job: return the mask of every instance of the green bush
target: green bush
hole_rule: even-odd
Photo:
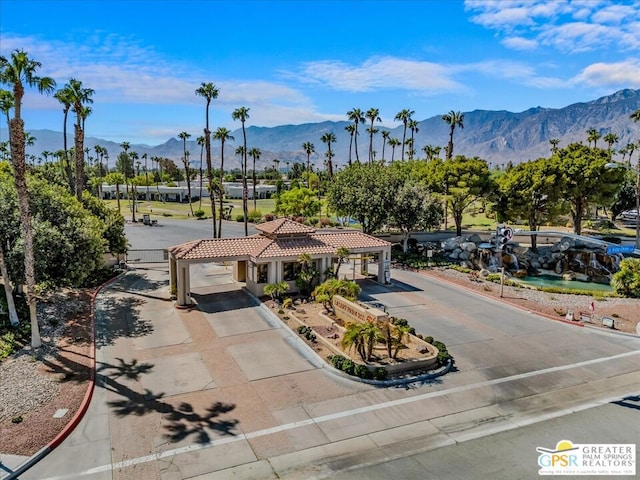
[[[235,218],[237,222],[244,222],[244,214],[237,214]]]
[[[428,343],[433,344],[434,338],[431,336],[426,336],[425,338],[424,336],[424,341]]]
[[[385,368],[381,367],[377,367],[374,371],[373,374],[373,378],[377,380],[386,380],[388,377],[388,372]]]
[[[358,378],[370,379],[373,377],[372,373],[366,366],[361,364],[357,364],[355,367],[354,372],[355,376],[360,377]]]
[[[194,216],[199,219],[205,218],[204,217],[205,215],[205,211],[201,209],[199,209],[194,211]]]
[[[636,298],[640,298],[640,259],[626,258],[620,264],[620,270],[614,274],[611,281],[611,285],[617,293],[630,297]]]

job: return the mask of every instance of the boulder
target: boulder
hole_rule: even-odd
[[[459,246],[462,250],[467,252],[471,252],[476,251],[477,247],[476,243],[469,241],[468,242],[464,242],[459,245]]]
[[[476,244],[479,243],[483,242],[482,241],[481,237],[477,234],[471,234],[467,239],[468,242],[472,242]]]

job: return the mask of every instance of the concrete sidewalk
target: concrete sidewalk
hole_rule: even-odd
[[[540,363],[540,349],[514,349],[508,359],[489,351],[499,330],[486,323],[474,324],[471,310],[457,316],[469,332],[458,346],[466,371],[404,388],[376,388],[331,374],[297,345],[299,340],[268,311],[235,284],[223,266],[201,265],[192,267],[192,295],[199,305],[191,310],[176,310],[168,296],[167,270],[162,266],[134,269],[100,294],[96,304],[98,381],[89,412],[69,438],[21,479],[147,479],[308,478],[347,468],[355,462],[377,462],[510,429],[618,398],[640,389],[638,366],[640,343],[636,339],[606,340],[560,324],[533,329],[520,339],[563,336],[565,342],[581,346]],[[425,304],[426,287],[407,293],[375,288],[369,294],[383,296],[389,305]],[[458,305],[469,305],[478,300],[458,294]],[[516,325],[500,344],[519,334]],[[446,334],[454,336],[460,327],[455,323]],[[483,368],[473,368],[473,359],[483,363]],[[486,340],[470,333],[475,331],[483,332]],[[503,315],[517,316],[508,308]]]

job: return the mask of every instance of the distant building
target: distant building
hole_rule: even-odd
[[[136,187],[136,196],[138,200],[181,202],[188,202],[188,189],[186,185],[173,186],[159,185],[151,185],[149,186],[140,186]],[[226,199],[242,199],[242,184],[235,182],[224,182],[223,187]],[[256,198],[261,199],[270,198],[277,190],[276,185],[258,184],[256,187]],[[209,193],[207,187],[203,183],[202,189],[198,180],[191,183],[191,194],[193,198],[209,198]],[[117,194],[115,185],[103,184],[101,188],[101,198],[106,200],[111,199],[116,199]],[[131,194],[131,189],[127,190],[126,185],[120,185],[119,188],[121,198],[128,199]],[[248,198],[253,200],[253,186],[249,183],[248,190]]]

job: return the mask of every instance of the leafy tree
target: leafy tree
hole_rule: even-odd
[[[636,203],[636,174],[627,170],[620,188],[613,197],[613,200],[610,207],[611,220],[614,221],[623,211],[634,208]]]
[[[267,284],[264,289],[264,293],[271,296],[272,300],[279,300],[290,288],[289,284],[285,281],[275,283]]]
[[[443,217],[442,205],[440,203],[426,186],[407,181],[403,183],[397,191],[395,196],[395,200],[391,207],[390,215],[393,222],[401,231],[403,236],[403,251],[407,253],[409,234],[415,230],[430,230],[440,225]]]
[[[446,148],[446,159],[449,160],[452,158],[454,145],[453,140],[454,131],[456,127],[464,128],[464,114],[460,112],[456,112],[452,110],[448,113],[441,116],[442,120],[446,122],[449,126],[450,130],[449,135],[449,140],[448,144]]]
[[[336,294],[354,302],[362,290],[360,288],[356,282],[343,279],[331,278],[316,287],[311,295],[317,300],[315,301],[322,303],[328,311],[334,311],[332,305],[332,299]]]
[[[26,172],[24,122],[22,118],[22,103],[25,85],[36,88],[41,93],[51,93],[55,87],[55,82],[51,77],[39,77],[36,72],[42,67],[40,63],[29,58],[27,53],[22,50],[16,50],[11,53],[10,59],[0,55],[0,83],[10,85],[13,91],[14,107],[14,115],[8,121],[11,154],[14,173],[14,181],[18,199],[18,206],[24,243],[24,272],[26,283],[25,293],[29,307],[31,326],[31,344],[34,349],[41,346],[37,313],[37,307],[35,293],[35,268],[33,226],[29,202],[30,198],[27,183]]]
[[[342,348],[347,351],[354,350],[358,353],[362,360],[366,361],[367,356],[365,339],[363,329],[364,324],[355,322],[346,324],[346,330],[343,336],[341,343]]]
[[[540,159],[517,165],[505,174],[498,177],[499,192],[505,200],[499,213],[507,219],[526,218],[531,231],[537,231],[540,224],[556,217],[560,210],[563,190],[562,182],[563,178],[557,164],[546,159]],[[531,238],[532,250],[536,250],[536,237],[534,234]]]
[[[298,216],[311,217],[317,215],[320,211],[321,203],[314,191],[305,187],[298,187],[281,193],[277,200],[275,209],[278,214],[295,217]]]
[[[617,293],[630,297],[640,298],[640,259],[628,258],[621,261],[619,271],[614,274],[611,281],[611,285]]]
[[[394,197],[398,184],[398,180],[389,169],[377,162],[372,164],[354,164],[338,172],[329,188],[327,195],[327,201],[331,208],[340,215],[349,216],[358,220],[364,233],[371,234],[387,222],[394,201]]]
[[[457,155],[455,158],[439,163],[447,196],[447,202],[456,225],[456,235],[460,236],[462,232],[462,219],[465,212],[479,200],[492,190],[491,176],[486,161],[476,157],[472,158]]]
[[[564,197],[570,206],[570,211],[573,222],[574,234],[581,235],[582,219],[587,211],[589,204],[608,206],[621,185],[624,174],[624,169],[608,169],[604,166],[609,162],[608,154],[605,150],[593,148],[580,144],[574,143],[561,150],[551,158],[556,164],[556,169],[562,174],[561,181],[564,186]]]
[[[102,221],[102,237],[106,243],[108,251],[112,253],[121,254],[126,253],[128,245],[127,239],[124,227],[124,217],[119,213],[108,207],[106,203],[101,200],[94,197],[85,192],[83,195],[82,203],[85,209],[92,213],[96,217]]]

